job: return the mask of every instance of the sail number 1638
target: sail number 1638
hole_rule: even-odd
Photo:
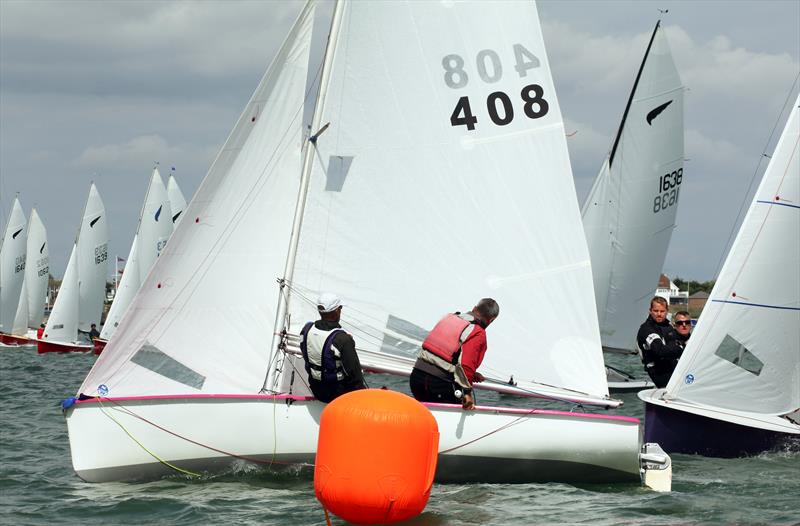
[[[682,180],[683,168],[679,169],[666,174],[659,178],[658,188],[658,192],[653,201],[653,213],[657,213],[670,207],[677,203],[679,196],[679,191]]]

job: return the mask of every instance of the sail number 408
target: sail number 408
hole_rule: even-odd
[[[500,127],[512,123],[515,114],[512,98],[504,91],[493,91],[487,96],[486,103],[487,112],[492,122]],[[548,114],[549,104],[545,98],[542,86],[538,84],[529,84],[522,88],[519,94],[524,114],[531,119],[536,119]],[[490,84],[498,82],[503,76],[502,62],[497,52],[489,48],[477,52],[475,69],[483,83]],[[445,84],[452,89],[465,88],[469,82],[470,76],[466,69],[464,58],[457,54],[448,54],[442,60]],[[478,119],[473,112],[468,96],[462,96],[458,100],[450,117],[451,126],[466,126],[468,130],[474,130]],[[528,70],[540,67],[540,60],[521,44],[514,44],[513,49],[515,61],[514,67],[520,78],[527,77]]]

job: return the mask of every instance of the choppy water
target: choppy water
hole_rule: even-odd
[[[250,469],[202,480],[174,477],[148,483],[87,484],[72,472],[65,423],[58,406],[60,399],[73,394],[95,360],[89,355],[37,355],[33,350],[2,350],[0,354],[0,524],[149,524],[326,525],[324,513],[314,495],[311,475],[274,475],[262,469]],[[743,459],[711,459],[697,456],[673,455],[674,479],[672,494],[659,494],[634,485],[611,485],[575,486],[563,484],[491,485],[435,485],[426,512],[406,524],[417,526],[564,524],[800,524],[800,452],[784,452]],[[644,408],[634,395],[625,395],[621,413],[642,418]],[[611,364],[637,370],[634,357],[612,356]],[[392,380],[374,376],[368,380],[373,387]],[[481,395],[480,403],[493,403],[492,395]],[[346,524],[332,516],[332,524]],[[103,447],[102,437],[97,437],[97,447]]]

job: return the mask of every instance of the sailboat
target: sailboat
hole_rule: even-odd
[[[94,353],[99,354],[116,331],[120,321],[160,253],[166,245],[167,241],[173,230],[173,217],[166,189],[156,166],[153,170],[140,214],[136,232],[129,252],[125,270],[99,337],[93,340]]]
[[[666,388],[640,392],[639,396],[646,404],[646,437],[660,441],[668,451],[726,457],[753,454],[781,446],[791,440],[800,441],[800,101],[798,97],[774,152],[696,327]]]
[[[27,223],[24,212],[18,198],[15,197],[8,219],[0,248],[0,343],[4,346],[16,347],[23,341],[14,336],[15,319],[24,282],[26,251],[26,227]]]
[[[82,219],[78,236],[73,246],[65,274],[42,337],[37,342],[37,352],[42,353],[53,352],[92,351],[92,345],[88,338],[90,325],[99,323],[105,294],[106,274],[108,254],[108,229],[105,208],[96,186],[92,182],[89,192]]]
[[[302,119],[315,3],[306,5],[233,130],[115,334],[74,397],[64,402],[73,468],[86,481],[148,479],[177,469],[216,472],[242,462],[300,466],[313,463],[322,404],[309,396],[296,339],[303,322],[317,317],[314,299],[320,290],[336,290],[348,299],[345,326],[355,337],[362,366],[367,370],[409,375],[415,348],[441,315],[491,293],[502,310],[489,332],[490,347],[481,370],[497,379],[486,388],[565,402],[567,410],[478,406],[473,412],[448,404],[427,404],[439,425],[440,447],[437,481],[640,481],[643,472],[669,467],[669,457],[641,443],[638,419],[583,411],[579,407],[616,407],[605,382],[588,255],[573,184],[562,121],[534,3],[388,2],[339,2],[334,9],[310,135],[304,136]],[[102,449],[91,445],[98,434],[105,438]]]
[[[663,28],[658,20],[651,36],[610,151],[582,207],[582,217],[590,252],[601,338],[604,350],[635,354],[635,333],[645,317],[663,266],[675,221],[683,175],[684,146],[683,123],[683,88]],[[652,383],[627,377],[626,372],[608,368],[609,389],[613,392],[653,387]]]
[[[9,346],[36,346],[36,332],[43,319],[46,295],[49,278],[49,252],[47,245],[45,228],[35,208],[31,212],[30,219],[27,224],[26,237],[26,252],[24,266],[24,275],[13,324],[9,334],[0,334],[0,342]]]
[[[172,222],[176,228],[183,216],[182,215],[187,205],[185,198],[178,184],[174,174],[170,174],[167,185],[167,192],[172,214]],[[174,171],[174,166],[172,170]]]

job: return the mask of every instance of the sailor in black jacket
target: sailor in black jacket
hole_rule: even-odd
[[[660,388],[665,387],[683,351],[683,345],[679,341],[675,330],[666,319],[667,303],[664,298],[656,296],[651,301],[650,305],[649,316],[640,327],[637,336],[637,347],[646,371],[656,386]]]

